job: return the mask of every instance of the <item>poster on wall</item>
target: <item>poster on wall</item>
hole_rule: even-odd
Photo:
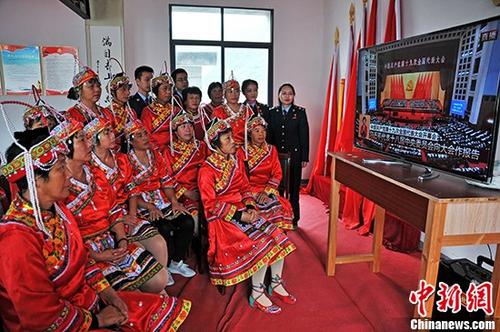
[[[8,95],[26,95],[30,94],[32,85],[35,85],[39,91],[41,91],[42,85],[40,59],[40,50],[39,46],[1,45],[1,53],[3,68],[4,85],[5,93]]]
[[[121,71],[117,63],[109,60],[114,57],[123,65],[122,52],[122,34],[121,27],[117,26],[90,26],[89,29],[90,34],[91,56],[91,67],[98,73],[103,87],[100,102],[101,105],[108,105],[110,102],[110,98],[105,87],[106,87],[113,74]]]
[[[43,82],[46,95],[66,95],[69,89],[72,85],[72,78],[78,71],[78,52],[77,48],[69,46],[42,46],[42,60]]]

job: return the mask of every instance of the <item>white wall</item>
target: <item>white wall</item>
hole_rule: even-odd
[[[400,0],[402,5],[401,11],[402,15],[402,38],[426,33],[494,16],[500,15],[500,7],[494,6],[490,0]],[[329,60],[333,48],[331,40],[336,26],[338,26],[340,31],[341,63],[341,75],[345,76],[347,59],[346,51],[349,28],[348,14],[351,1],[343,0],[325,0],[325,22],[324,45],[329,46],[324,49],[325,59]],[[451,258],[466,257],[474,261],[478,255],[490,256],[486,245],[481,246],[472,246],[450,247],[443,248],[442,253]],[[378,0],[377,43],[382,42],[385,29],[385,22],[389,0]],[[352,1],[356,8],[356,28],[358,32],[362,23],[362,1]],[[494,258],[496,248],[492,245],[493,256]],[[324,68],[329,64],[324,63]]]
[[[297,92],[296,103],[306,107],[309,121],[311,146],[310,159],[314,158],[322,120],[325,86],[324,47],[323,43],[324,25],[324,1],[282,0],[223,0],[219,1],[189,0],[170,1],[166,0],[146,0],[142,1],[124,0],[124,13],[125,59],[126,71],[131,75],[136,67],[143,64],[151,65],[156,69],[161,68],[164,60],[169,60],[169,22],[168,9],[169,3],[264,8],[274,9],[274,98],[276,102],[276,91],[280,84],[287,81],[293,83]],[[304,179],[309,176],[310,165],[303,174]]]
[[[77,47],[82,63],[87,64],[85,30],[85,21],[59,1],[21,0],[0,0],[0,44],[41,45],[65,45]],[[73,104],[70,100],[63,96],[50,96],[43,99],[54,107],[64,110]],[[21,109],[9,106],[5,107],[17,130],[22,128],[22,114],[18,113]],[[4,122],[0,118],[0,152],[4,153],[7,147],[12,143],[10,137],[6,134]],[[19,100],[32,103],[34,97],[0,96],[0,100]]]

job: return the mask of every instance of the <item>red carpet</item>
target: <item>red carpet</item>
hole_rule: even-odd
[[[409,320],[414,309],[408,301],[409,292],[416,288],[420,264],[420,255],[409,255],[383,249],[381,271],[378,275],[371,273],[369,265],[365,263],[337,266],[336,277],[326,277],[325,265],[327,234],[327,213],[321,201],[311,196],[301,195],[302,216],[298,231],[288,233],[299,249],[286,258],[284,274],[288,290],[298,298],[297,304],[293,305],[282,304],[283,312],[276,316],[267,315],[249,307],[247,299],[249,283],[245,282],[237,286],[227,288],[225,295],[220,295],[215,287],[210,284],[207,274],[196,276],[189,280],[174,274],[175,285],[167,289],[170,294],[193,300],[191,314],[183,325],[181,331],[331,331],[410,331]],[[338,254],[368,252],[371,247],[371,237],[361,237],[354,231],[347,231],[340,225]]]

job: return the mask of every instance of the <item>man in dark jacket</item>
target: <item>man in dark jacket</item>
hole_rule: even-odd
[[[148,66],[143,65],[136,68],[134,75],[135,79],[138,89],[137,93],[129,98],[129,104],[132,109],[134,109],[137,115],[137,118],[141,119],[142,109],[149,104],[150,100],[149,91],[150,93],[151,86],[150,82],[153,77],[154,72],[152,68]]]

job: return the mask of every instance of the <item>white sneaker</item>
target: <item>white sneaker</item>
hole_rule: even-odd
[[[168,286],[166,287],[171,286],[175,284],[175,280],[173,278],[171,273],[169,273],[171,272],[167,270],[168,274],[168,280],[166,286]]]
[[[171,262],[168,268],[169,271],[174,274],[179,274],[183,276],[188,278],[193,277],[197,273],[193,270],[186,264],[181,260],[180,262],[171,261]]]

